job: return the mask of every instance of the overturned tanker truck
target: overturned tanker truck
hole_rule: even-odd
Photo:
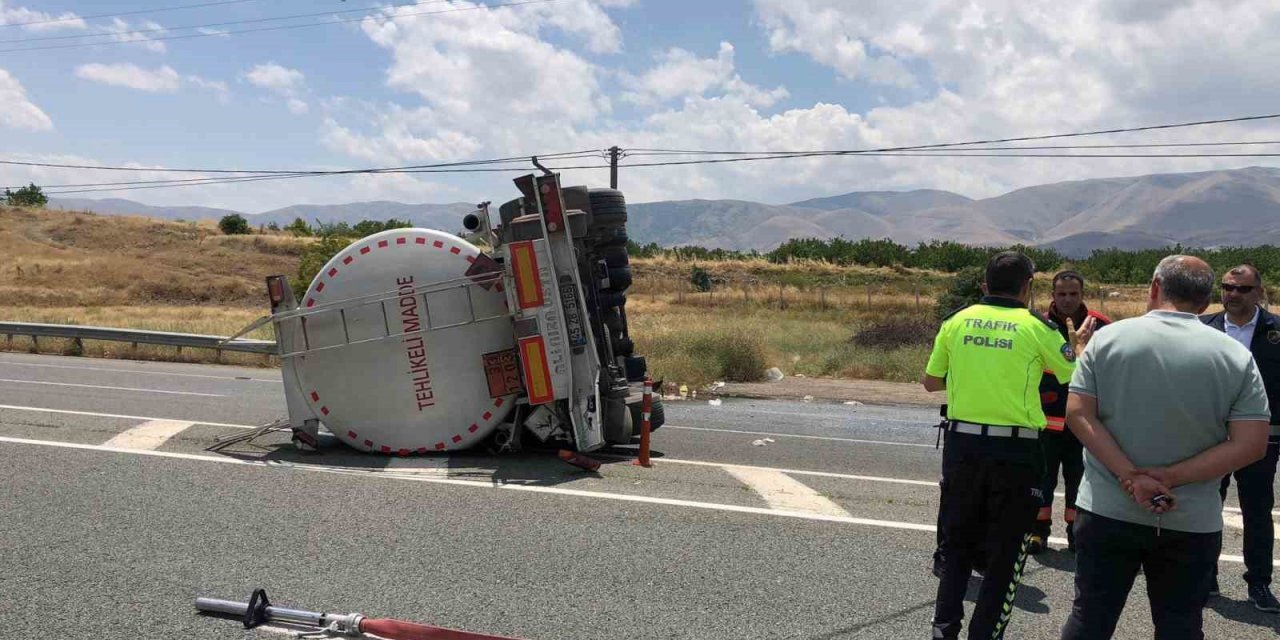
[[[359,240],[332,257],[297,301],[284,275],[267,280],[274,325],[294,445],[312,451],[330,435],[356,449],[396,456],[487,447],[494,452],[518,451],[523,443],[584,451],[631,442],[639,430],[646,362],[636,354],[627,328],[626,293],[632,279],[627,250],[627,210],[621,191],[560,186],[559,175],[545,171],[514,180],[522,196],[499,206],[500,224],[491,225],[488,202],[464,218],[465,237],[437,230],[418,228],[388,230]],[[651,429],[664,422],[660,394],[654,394]]]

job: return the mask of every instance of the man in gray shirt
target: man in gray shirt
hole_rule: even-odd
[[[1086,448],[1084,478],[1078,495],[1076,597],[1062,635],[1063,640],[1104,640],[1111,637],[1140,567],[1145,575],[1157,639],[1203,639],[1202,608],[1208,596],[1221,541],[1222,505],[1217,486],[1223,476],[1264,456],[1270,412],[1261,376],[1250,352],[1233,339],[1204,325],[1196,316],[1208,306],[1215,280],[1211,267],[1197,258],[1171,255],[1162,260],[1154,273],[1146,316],[1119,321],[1094,337],[1080,358],[1070,386],[1067,425]]]

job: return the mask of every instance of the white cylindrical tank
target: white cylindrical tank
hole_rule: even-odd
[[[475,246],[449,233],[419,228],[389,230],[354,242],[328,262],[312,282],[301,302],[302,309],[317,311],[305,317],[306,353],[292,359],[304,395],[321,421],[338,437],[359,450],[398,454],[464,449],[487,436],[512,408],[520,387],[515,358],[513,327],[500,280],[477,286],[466,274],[478,260],[487,260]],[[360,302],[361,297],[389,299]]]

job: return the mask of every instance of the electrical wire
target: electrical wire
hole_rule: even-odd
[[[294,19],[319,17],[376,11],[382,8],[375,6],[366,6],[361,8],[247,19],[192,25],[148,28],[125,31],[88,34],[46,36],[5,40],[0,40],[0,44],[52,41],[81,38],[112,37],[149,34],[175,31],[261,23]],[[415,2],[385,7],[391,9],[444,3],[451,0],[420,0]]]
[[[0,28],[9,27],[18,27],[76,21],[103,18],[112,18],[143,14],[167,12],[179,10],[254,2],[259,0],[223,0],[215,2],[208,2],[197,4],[163,7],[108,14],[100,14],[62,18],[55,18],[16,23],[8,23],[0,25]]]
[[[226,31],[213,31],[202,33],[152,37],[139,40],[114,40],[33,47],[27,47],[0,49],[0,53],[15,53],[46,50],[76,48],[147,42],[200,38],[315,27],[363,21],[375,15],[371,13],[353,18],[341,18],[327,21],[292,25],[285,25]],[[393,15],[385,15],[386,19],[393,21],[400,18],[417,17],[489,9],[557,2],[562,0],[519,0],[488,5],[482,4],[469,7],[460,7],[431,11],[400,13]],[[100,34],[102,35],[117,36],[121,34]],[[8,41],[13,44],[19,41]],[[446,0],[431,0],[437,2]]]

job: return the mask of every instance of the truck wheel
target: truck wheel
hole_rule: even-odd
[[[632,273],[629,266],[617,268],[612,268],[608,269],[609,288],[605,291],[620,293],[626,291],[632,283]]]
[[[655,389],[651,402],[650,421],[650,429],[651,433],[655,431],[665,423],[665,412],[660,393]],[[642,403],[637,403],[629,406],[632,416],[634,437],[638,437],[641,433],[642,421]]]

